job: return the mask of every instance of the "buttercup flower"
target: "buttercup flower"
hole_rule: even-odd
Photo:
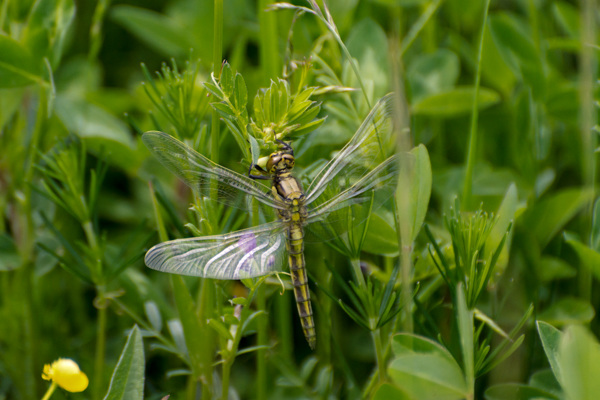
[[[80,392],[85,390],[89,383],[88,376],[80,370],[78,365],[73,360],[65,358],[60,358],[51,364],[46,364],[43,369],[42,378],[46,380],[51,380],[53,383],[70,392]]]

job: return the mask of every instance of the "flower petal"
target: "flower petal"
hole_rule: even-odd
[[[62,388],[70,392],[80,392],[86,389],[89,383],[89,381],[85,373],[81,372],[78,365],[73,360],[60,358],[50,366],[46,365],[44,368],[44,372],[42,376],[46,379],[51,379],[55,382]]]

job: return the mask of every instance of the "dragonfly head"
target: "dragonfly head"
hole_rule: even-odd
[[[277,172],[281,172],[286,170],[290,170],[294,167],[295,159],[293,155],[288,152],[284,151],[278,151],[270,155],[267,164],[267,171],[272,174]]]

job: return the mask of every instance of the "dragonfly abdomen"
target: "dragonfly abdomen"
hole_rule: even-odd
[[[316,342],[316,333],[309,290],[304,256],[303,233],[303,227],[299,224],[291,224],[287,232],[287,247],[290,271],[297,307],[301,322],[303,331],[310,347],[314,349]]]

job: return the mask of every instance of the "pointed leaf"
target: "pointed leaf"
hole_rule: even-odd
[[[145,365],[143,344],[141,334],[136,324],[131,331],[112,376],[109,388],[104,400],[143,400],[144,388],[144,373]]]
[[[521,216],[520,220],[523,226],[527,226],[537,239],[541,247],[546,246],[551,239],[587,204],[593,199],[593,192],[589,190],[575,189],[563,189],[548,196],[532,206]]]
[[[551,394],[541,389],[526,385],[508,383],[510,384],[501,384],[493,386],[487,389],[485,393],[485,399],[488,400],[558,400],[558,398]]]
[[[28,50],[15,40],[8,36],[0,33],[0,88],[9,88],[25,86],[35,82],[41,82],[42,80],[37,71],[34,60]]]
[[[421,100],[413,105],[413,113],[416,115],[424,115],[440,117],[452,117],[466,115],[471,112],[473,103],[473,97],[475,92],[474,87],[468,86],[454,89],[425,97]],[[484,88],[480,88],[477,100],[477,106],[479,110],[485,109],[499,102],[501,97],[495,91]]]
[[[177,308],[183,329],[186,344],[189,354],[191,367],[194,376],[200,376],[202,369],[202,354],[205,350],[203,346],[208,345],[205,341],[201,324],[195,311],[196,307],[191,295],[182,277],[178,275],[171,275],[171,279],[173,287],[173,291]]]
[[[562,385],[567,399],[588,400],[596,400],[600,391],[600,346],[597,340],[587,329],[582,326],[575,325],[568,328],[565,332],[559,346],[559,360],[562,370]]]
[[[546,322],[540,321],[536,322],[538,331],[545,353],[555,377],[560,382],[562,382],[562,371],[558,353],[560,343],[562,339],[563,333]]]

